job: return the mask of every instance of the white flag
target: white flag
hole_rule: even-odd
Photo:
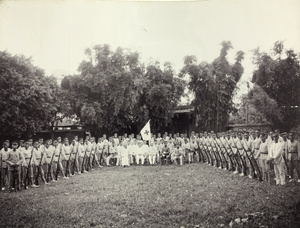
[[[143,140],[150,140],[151,138],[150,122],[150,119],[145,126],[143,128],[140,133],[142,137]]]

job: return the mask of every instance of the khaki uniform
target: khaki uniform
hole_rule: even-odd
[[[300,152],[300,146],[299,142],[295,140],[292,142],[289,140],[288,139],[287,146],[288,155],[289,165],[289,175],[293,178],[294,169],[296,170],[298,178],[299,180],[300,174],[299,164]]]

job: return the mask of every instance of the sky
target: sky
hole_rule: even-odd
[[[32,58],[34,64],[45,70],[47,75],[54,75],[60,80],[65,75],[76,74],[79,63],[84,59],[84,49],[99,44],[109,44],[113,50],[119,47],[128,48],[139,51],[145,63],[156,60],[162,63],[167,61],[173,64],[174,68],[178,73],[183,64],[183,58],[187,55],[195,55],[199,62],[205,61],[211,62],[219,55],[222,41],[232,41],[233,48],[228,55],[229,61],[233,62],[235,53],[240,50],[245,51],[244,72],[241,81],[241,89],[245,89],[245,82],[250,80],[255,66],[251,64],[252,56],[252,50],[258,47],[263,51],[269,51],[277,40],[283,40],[286,48],[292,48],[298,52],[300,51],[300,0],[288,0],[239,0],[177,1],[152,1],[98,1],[94,0],[76,1],[59,0],[45,1],[0,1],[0,51],[7,51],[13,54],[21,54]]]

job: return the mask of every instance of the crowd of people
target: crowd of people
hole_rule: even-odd
[[[1,190],[9,189],[11,191],[39,187],[40,181],[46,184],[58,181],[59,175],[64,179],[68,179],[74,175],[79,175],[90,171],[97,167],[112,166],[119,166],[126,167],[132,165],[183,165],[187,163],[202,162],[229,171],[233,173],[271,183],[275,179],[271,173],[275,174],[276,185],[285,185],[287,177],[290,182],[294,181],[294,170],[300,180],[300,171],[299,167],[300,157],[300,147],[299,142],[295,140],[293,133],[284,133],[280,134],[278,130],[268,133],[264,131],[239,129],[239,131],[231,131],[219,133],[210,132],[198,133],[192,132],[189,138],[186,134],[153,134],[150,141],[143,141],[140,135],[134,136],[134,134],[118,136],[117,134],[108,138],[104,135],[96,141],[94,137],[88,136],[84,139],[76,136],[71,141],[67,138],[48,139],[44,141],[42,138],[34,142],[31,137],[27,140],[13,141],[6,140],[0,152],[1,160]]]

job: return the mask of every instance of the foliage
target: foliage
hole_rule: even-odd
[[[68,101],[70,109],[65,112],[69,114],[75,113],[80,119],[93,133],[102,128],[106,129],[111,133],[118,131],[122,132],[127,131],[134,132],[135,127],[146,123],[149,118],[152,120],[152,125],[156,129],[171,121],[172,113],[171,108],[177,104],[182,92],[182,84],[179,79],[174,77],[174,73],[170,64],[166,64],[164,70],[160,69],[159,64],[152,64],[146,68],[140,61],[139,53],[131,51],[127,49],[118,48],[113,52],[108,45],[97,45],[92,48],[85,49],[86,60],[82,61],[78,69],[80,73],[79,75],[67,76],[62,80],[62,85],[64,96]]]
[[[183,78],[187,74],[190,78],[188,85],[190,90],[195,94],[195,98],[192,103],[195,107],[195,115],[200,116],[198,125],[207,130],[213,130],[218,131],[223,130],[229,119],[229,115],[234,109],[232,101],[237,82],[240,80],[243,70],[241,63],[244,57],[244,53],[241,51],[237,52],[234,65],[232,65],[228,62],[227,57],[228,52],[232,47],[231,42],[223,42],[222,43],[222,48],[219,57],[215,59],[212,63],[203,62],[197,65],[197,60],[195,56],[186,56],[183,63],[185,64],[180,73]]]
[[[268,95],[262,88],[257,85],[253,85],[255,86],[249,91],[249,93],[242,96],[242,100],[237,112],[231,119],[231,122],[237,124],[243,124],[247,123],[246,117],[248,113],[248,123],[253,124],[272,123],[278,121],[282,121],[283,117],[278,106],[276,101],[268,96]]]
[[[59,89],[55,77],[46,77],[43,70],[36,67],[31,63],[31,59],[20,56],[13,56],[6,52],[0,52],[0,108],[0,122],[1,134],[6,137],[27,136],[41,130],[45,126],[54,120],[57,112],[59,111],[60,105],[58,98]]]
[[[283,42],[278,41],[274,44],[273,53],[268,53],[262,52],[258,49],[254,50],[254,57],[253,62],[257,65],[257,69],[253,72],[252,82],[261,87],[271,99],[275,100],[281,113],[284,118],[272,118],[274,125],[284,130],[290,130],[296,122],[300,121],[299,117],[300,95],[300,73],[299,56],[292,49],[286,50],[284,48]],[[298,109],[294,107],[298,105]]]
[[[184,83],[181,79],[174,77],[175,73],[170,63],[165,63],[162,71],[158,65],[152,65],[148,66],[145,76],[145,81],[149,81],[149,85],[144,86],[143,95],[140,100],[140,105],[145,104],[148,109],[149,113],[149,117],[151,120],[151,124],[152,128],[156,131],[160,131],[170,123],[173,116],[173,110],[178,103],[184,91]]]
[[[248,124],[258,124],[269,123],[264,115],[256,109],[251,100],[249,99],[247,94],[244,94],[241,99],[241,103],[239,104],[237,108],[237,112],[232,114],[229,119],[230,124],[246,124],[247,122],[247,114],[248,116]]]

